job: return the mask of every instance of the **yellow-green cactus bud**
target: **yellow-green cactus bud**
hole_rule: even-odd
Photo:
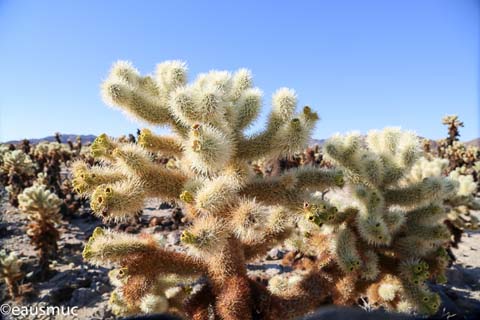
[[[305,218],[309,221],[321,227],[325,224],[334,224],[336,216],[339,210],[334,206],[329,205],[326,201],[317,201],[314,203],[305,202],[304,205]]]
[[[104,133],[103,133],[96,138],[90,147],[90,150],[93,157],[98,158],[96,157],[101,158],[112,159],[112,153],[115,148],[116,148],[116,143],[112,140]]]
[[[91,237],[88,240],[83,250],[82,255],[84,259],[89,260],[92,256],[92,252],[91,247],[95,240],[104,235],[105,235],[105,230],[100,227],[96,227],[93,232]]]
[[[190,232],[186,230],[184,231],[183,231],[180,237],[180,239],[183,243],[188,244],[194,244],[196,241],[196,237]]]
[[[319,120],[319,117],[317,113],[316,112],[312,112],[311,108],[309,106],[305,106],[303,109],[303,114],[305,118],[311,121],[314,121]]]
[[[180,197],[181,200],[186,203],[190,203],[189,204],[194,202],[194,197],[192,193],[186,190],[182,192],[179,197]]]
[[[144,128],[140,131],[137,142],[140,146],[148,148],[153,146],[153,144],[151,141],[153,134],[150,129]]]
[[[399,268],[401,277],[406,280],[414,284],[420,284],[429,278],[429,274],[428,270],[429,268],[428,264],[424,261],[418,260],[409,260],[402,263]]]

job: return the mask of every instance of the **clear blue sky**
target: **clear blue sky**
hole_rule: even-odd
[[[26,137],[39,138],[55,132],[93,134],[104,132],[114,135],[131,132],[141,126],[124,117],[121,113],[104,105],[99,95],[99,85],[113,62],[119,59],[131,60],[142,73],[153,72],[156,63],[169,59],[183,59],[189,64],[191,78],[198,73],[214,69],[233,70],[245,66],[253,71],[256,83],[265,93],[264,118],[273,91],[280,86],[292,87],[298,92],[300,103],[312,106],[322,118],[314,134],[316,138],[325,138],[336,132],[361,131],[393,125],[417,131],[420,135],[435,138],[444,137],[446,130],[441,124],[442,115],[457,113],[465,123],[461,139],[469,140],[479,136],[479,18],[480,2],[475,0],[313,1],[112,1],[42,1],[0,0],[0,141]]]

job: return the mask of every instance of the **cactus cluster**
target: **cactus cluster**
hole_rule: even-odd
[[[451,115],[443,118],[442,123],[448,126],[448,134],[447,138],[438,141],[437,150],[439,158],[449,159],[449,172],[458,169],[462,171],[462,174],[473,174],[475,181],[478,181],[478,166],[480,166],[480,148],[473,146],[468,146],[459,141],[459,128],[463,127],[463,123],[459,120],[457,115]]]
[[[21,262],[15,252],[10,252],[9,254],[4,250],[0,250],[0,280],[3,280],[5,282],[10,298],[16,298],[18,294],[18,281],[23,278],[23,274],[21,271]]]
[[[61,189],[62,178],[61,174],[62,170],[62,165],[66,164],[71,159],[72,155],[71,150],[65,144],[61,144],[57,142],[42,142],[36,145],[35,145],[32,151],[32,157],[34,158],[37,165],[37,173],[44,173],[46,176],[48,186],[56,193],[60,193]]]
[[[465,175],[461,174],[459,169],[452,171],[448,174],[449,166],[449,161],[445,159],[433,157],[428,158],[422,157],[415,165],[412,170],[411,176],[420,179],[435,176],[439,176],[443,175],[448,177],[457,183],[458,188],[455,194],[444,201],[444,206],[447,212],[445,223],[449,228],[452,234],[452,239],[451,243],[455,248],[460,241],[463,230],[476,230],[480,227],[480,223],[477,217],[471,214],[471,211],[480,210],[480,199],[476,196],[477,189],[477,185],[472,175]]]
[[[425,170],[425,174],[430,174],[431,170],[442,171],[443,175],[447,175],[459,183],[459,190],[455,197],[444,202],[448,212],[446,223],[452,233],[452,244],[455,248],[461,239],[462,233],[466,230],[475,230],[479,228],[480,224],[477,218],[471,214],[471,210],[479,210],[480,206],[480,200],[477,195],[480,190],[479,176],[480,168],[480,151],[477,147],[465,144],[459,141],[460,134],[459,129],[463,124],[456,115],[451,115],[443,118],[443,124],[448,125],[448,138],[437,141],[437,146],[436,150],[432,150],[429,142],[424,144],[425,156],[429,161],[425,160],[417,166],[420,171]]]
[[[148,197],[181,203],[191,225],[180,236],[186,252],[167,250],[160,240],[149,234],[134,236],[97,228],[84,248],[83,257],[92,263],[115,266],[109,275],[116,286],[110,301],[113,310],[118,314],[169,312],[195,319],[291,319],[331,302],[347,305],[355,304],[358,298],[367,296],[371,303],[400,311],[414,310],[426,314],[435,313],[440,304],[440,298],[426,287],[425,280],[443,281],[448,258],[444,249],[449,240],[449,232],[442,222],[446,214],[441,203],[456,192],[457,183],[440,175],[415,180],[409,173],[421,154],[419,141],[414,134],[391,128],[369,134],[365,143],[358,134],[334,137],[326,143],[324,153],[336,168],[322,168],[316,164],[281,169],[273,175],[261,174],[251,164],[262,159],[291,158],[306,148],[318,116],[309,106],[296,113],[297,97],[293,89],[281,88],[273,94],[271,110],[264,131],[248,136],[245,131],[259,115],[263,94],[253,84],[250,72],[242,68],[236,72],[211,71],[188,83],[186,65],[178,61],[168,61],[158,65],[155,74],[143,76],[129,62],[116,62],[101,87],[104,100],[133,117],[153,125],[169,126],[174,134],[163,137],[145,129],[140,132],[137,144],[100,135],[91,146],[92,155],[101,162],[95,165],[77,161],[73,166],[75,191],[90,198],[93,212],[107,220],[124,220],[137,215]],[[285,241],[316,257],[310,268],[287,279],[273,278],[267,287],[250,278],[245,265],[263,255],[271,248]],[[171,158],[167,163],[159,163],[155,158],[158,153]]]
[[[149,235],[130,237],[110,231],[97,230],[85,248],[84,257],[89,261],[100,264],[112,263],[116,265],[116,277],[121,280],[111,299],[116,311],[123,313],[161,311],[176,312],[199,320],[211,313],[224,319],[249,319],[255,314],[268,319],[288,313],[291,317],[307,312],[323,302],[325,292],[311,301],[306,301],[324,287],[309,286],[310,282],[321,283],[325,278],[314,272],[298,284],[297,295],[274,295],[248,277],[246,263],[262,255],[289,236],[299,209],[312,192],[343,186],[342,172],[312,167],[289,170],[276,177],[260,177],[251,169],[250,162],[265,157],[291,155],[304,149],[318,116],[308,106],[296,114],[297,97],[293,89],[281,88],[272,95],[272,108],[264,131],[249,136],[243,132],[259,115],[262,102],[262,91],[253,87],[251,73],[244,68],[234,73],[215,71],[199,75],[193,83],[188,84],[185,63],[170,61],[158,65],[154,76],[142,76],[127,62],[117,62],[102,87],[103,97],[109,104],[120,107],[130,115],[152,124],[170,126],[174,134],[170,136],[159,136],[148,130],[142,130],[136,144],[122,142],[101,134],[91,146],[92,153],[104,162],[93,167],[80,162],[74,165],[74,185],[77,191],[90,197],[93,211],[106,219],[122,220],[142,209],[145,198],[154,197],[183,203],[185,213],[193,224],[182,233],[181,241],[188,249],[187,253],[170,252]],[[152,153],[174,156],[179,161],[165,165],[155,162]]]
[[[21,150],[11,150],[7,151],[4,149],[3,153],[1,169],[3,176],[3,182],[6,186],[5,188],[8,193],[9,203],[14,206],[18,206],[18,196],[24,189],[32,184],[32,181],[35,176],[35,165],[29,155]]]
[[[79,208],[83,206],[85,201],[80,198],[73,190],[68,172],[69,164],[75,159],[82,159],[89,163],[93,163],[89,155],[88,148],[82,148],[81,140],[78,138],[76,143],[61,144],[60,134],[56,133],[57,142],[42,142],[33,145],[26,139],[16,146],[12,145],[8,146],[4,145],[0,145],[0,180],[8,192],[9,196],[9,202],[16,207],[18,206],[18,195],[26,188],[32,185],[35,181],[39,181],[47,186],[47,188],[59,196],[63,201],[61,208],[62,215],[69,216],[75,213]]]
[[[297,238],[293,242],[300,250],[315,256],[317,262],[312,268],[320,267],[336,277],[332,290],[334,303],[348,305],[366,296],[370,304],[383,306],[388,309],[405,312],[411,310],[426,314],[434,314],[440,306],[440,297],[431,292],[425,284],[426,280],[445,281],[444,269],[449,262],[444,249],[449,240],[450,234],[443,222],[446,214],[441,202],[456,192],[456,184],[449,179],[437,176],[413,180],[409,174],[421,153],[417,137],[412,133],[393,128],[387,128],[382,131],[371,131],[364,141],[359,134],[337,135],[328,140],[324,147],[325,156],[338,168],[342,169],[345,175],[345,186],[342,191],[335,190],[329,193],[326,198],[318,197],[304,204],[305,222],[300,223]]]
[[[60,221],[61,217],[59,213],[62,201],[43,184],[35,183],[32,187],[26,188],[18,198],[20,210],[28,216],[29,222],[26,232],[38,253],[40,270],[42,275],[47,275],[49,270],[49,262],[50,258],[55,257],[58,249],[57,244],[59,237],[59,232],[56,226]]]

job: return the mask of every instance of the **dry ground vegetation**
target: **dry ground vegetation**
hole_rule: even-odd
[[[2,182],[5,187],[0,229],[3,301],[20,305],[67,305],[80,307],[79,318],[106,319],[141,313],[168,312],[187,318],[204,319],[215,317],[230,319],[296,317],[325,304],[354,305],[365,309],[382,308],[410,313],[417,312],[440,318],[473,318],[478,315],[480,255],[475,244],[479,237],[475,212],[478,181],[478,151],[458,142],[459,118],[452,117],[443,120],[449,127],[449,137],[433,145],[425,143],[425,152],[403,160],[402,184],[417,186],[416,192],[423,192],[422,183],[439,189],[435,199],[420,199],[426,205],[411,211],[427,208],[443,219],[430,219],[421,231],[429,234],[421,241],[408,236],[420,230],[401,230],[402,213],[393,210],[402,204],[371,204],[375,197],[392,199],[390,189],[384,187],[384,177],[366,176],[368,165],[376,166],[383,149],[375,139],[386,141],[390,134],[415,143],[416,137],[394,129],[374,133],[365,139],[357,135],[332,137],[322,149],[318,146],[297,152],[306,142],[316,115],[306,108],[298,115],[293,114],[296,97],[292,90],[281,89],[274,98],[271,121],[277,121],[276,129],[270,122],[265,134],[252,137],[254,148],[262,148],[260,157],[249,155],[247,136],[243,156],[247,165],[227,169],[234,177],[248,171],[250,190],[229,189],[221,158],[210,158],[201,152],[215,143],[215,134],[222,133],[221,122],[210,123],[208,119],[183,119],[187,132],[184,145],[156,136],[150,130],[141,130],[138,140],[132,135],[118,139],[100,136],[91,149],[80,145],[56,143],[31,146],[27,142],[2,148]],[[193,172],[194,181],[161,200],[150,198],[147,184],[123,194],[124,198],[116,199],[109,194],[137,186],[139,178],[147,179],[128,166],[128,155],[146,163],[161,174],[167,170]],[[252,87],[249,72],[242,70],[234,74],[214,73],[199,80],[244,83],[244,88],[228,91],[228,97],[236,107],[248,108],[244,122],[251,121],[258,112],[260,92]],[[141,78],[129,64],[119,63],[113,71],[105,87],[121,88],[131,95],[152,85],[149,77]],[[167,255],[172,265],[178,257],[196,270],[163,270],[160,264],[152,277],[145,269],[135,274],[135,268],[145,262],[163,264],[159,253]],[[184,66],[175,62],[159,66],[158,79],[181,79]],[[225,198],[214,204],[211,191],[232,192],[228,220],[223,215]],[[130,244],[155,256],[157,261],[150,261],[145,255],[133,256],[128,250],[112,255],[112,250]],[[287,151],[277,155],[263,145],[279,134],[285,136],[271,148]],[[243,251],[244,259],[241,264],[229,266],[225,253],[234,256]],[[389,268],[396,255],[408,258],[400,269]],[[73,185],[78,193],[89,195],[98,219],[90,212],[90,203],[72,192]],[[181,154],[191,146],[190,155],[207,168],[197,167]],[[409,257],[411,242],[424,251],[420,257]],[[360,155],[354,146],[369,143],[369,151]],[[362,207],[377,213],[361,220]],[[211,86],[204,84],[200,92],[211,98]],[[397,201],[410,202],[413,194],[408,192]],[[208,252],[221,248],[218,262]],[[290,187],[301,188],[305,188],[300,199]],[[116,102],[129,108],[135,99]],[[396,148],[391,158],[400,157],[402,148]],[[369,249],[364,251],[354,245],[357,240]],[[365,159],[359,169],[351,160]],[[390,221],[384,212],[397,212]],[[77,173],[72,184],[71,164]],[[176,91],[186,90],[180,82]],[[218,167],[211,171],[212,159]],[[265,302],[257,306],[252,299]],[[234,274],[236,281],[226,281]],[[130,233],[143,235],[131,238]],[[107,179],[98,183],[99,176]]]

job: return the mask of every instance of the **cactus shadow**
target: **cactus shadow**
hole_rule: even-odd
[[[278,270],[280,274],[281,273],[284,273],[293,271],[292,267],[288,266],[282,266],[281,264],[271,263],[266,263],[262,264],[258,264],[260,265],[254,264],[248,264],[246,268],[250,271],[265,271],[269,269]]]

